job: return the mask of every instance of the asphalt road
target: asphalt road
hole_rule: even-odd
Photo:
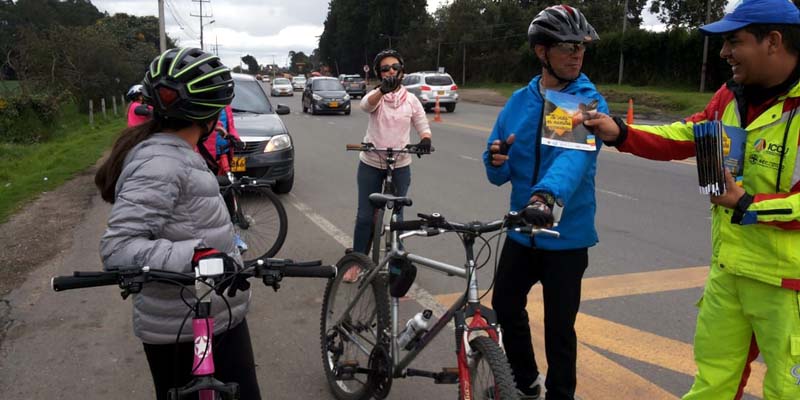
[[[696,311],[694,304],[700,297],[710,250],[710,216],[708,199],[698,193],[695,166],[690,162],[652,162],[606,149],[600,154],[597,181],[597,224],[601,242],[591,249],[577,329],[579,338],[578,395],[583,399],[677,399],[689,388],[694,370],[691,347]],[[4,342],[0,362],[0,391],[4,398],[102,399],[150,397],[150,378],[140,343],[131,334],[130,307],[113,288],[54,293],[49,290],[50,276],[100,268],[96,248],[109,210],[97,197],[74,233],[73,247],[35,271],[24,285],[9,296],[15,323]],[[361,142],[368,116],[354,105],[352,115],[313,116],[301,113],[299,91],[294,97],[270,100],[291,106],[291,114],[283,117],[296,147],[295,186],[291,194],[282,197],[290,218],[289,237],[279,256],[298,259],[318,258],[333,264],[350,244],[355,213],[357,153],[344,151],[344,144]],[[279,293],[256,286],[249,320],[263,395],[270,399],[331,399],[321,365],[319,326],[323,281],[287,279]],[[413,161],[411,195],[415,205],[406,212],[439,212],[453,221],[489,220],[501,217],[507,208],[508,187],[495,187],[487,182],[480,158],[490,129],[500,108],[461,102],[453,114],[442,113],[443,123],[431,122],[436,153]],[[465,287],[462,280],[421,269],[417,281],[419,288],[401,307],[406,318],[425,306],[445,306]],[[463,264],[463,251],[456,235],[444,235],[406,241],[408,251],[457,265]],[[390,398],[455,398],[457,387],[436,385],[422,377],[395,381]],[[451,335],[445,330],[413,367],[432,370],[456,366]],[[537,360],[544,365],[539,287],[529,297]],[[759,395],[764,366],[757,364],[748,392],[751,399]],[[491,263],[479,274],[481,287],[488,289],[492,275]]]

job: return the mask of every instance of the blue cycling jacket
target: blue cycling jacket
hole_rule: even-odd
[[[543,119],[543,98],[538,89],[540,76],[535,76],[527,86],[514,92],[500,113],[487,143],[487,150],[482,154],[489,182],[499,186],[511,181],[512,187],[509,210],[521,210],[527,205],[533,193],[539,191],[549,192],[562,201],[564,206],[562,217],[556,230],[560,232],[560,239],[542,235],[532,238],[522,233],[510,232],[509,236],[521,245],[549,250],[564,250],[590,247],[597,243],[598,239],[594,223],[596,206],[594,181],[597,157],[601,147],[601,141],[597,140],[597,151],[585,151],[548,146],[541,143],[541,123]],[[598,110],[608,114],[607,103],[587,77],[582,73],[579,78],[560,91],[598,100]],[[489,161],[488,145],[498,139],[504,142],[512,132],[517,137],[509,152],[509,159],[500,167],[493,167]]]

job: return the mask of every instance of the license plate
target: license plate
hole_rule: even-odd
[[[350,87],[353,88],[359,88],[359,84],[351,84]]]
[[[330,102],[329,105],[329,107],[335,108],[339,106],[339,103],[337,102]]]
[[[438,95],[442,96],[445,95],[445,91],[438,91]]]
[[[246,159],[241,157],[235,157],[234,155],[231,165],[231,171],[234,172],[242,172],[246,171]]]

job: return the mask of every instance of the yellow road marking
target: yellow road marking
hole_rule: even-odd
[[[587,400],[624,399],[673,400],[677,397],[591,348],[598,348],[628,358],[691,376],[696,372],[691,345],[587,314],[579,313],[576,320],[576,330],[578,334],[578,396]],[[708,266],[694,267],[588,278],[584,279],[582,286],[582,300],[587,301],[702,287],[706,278]],[[545,371],[542,297],[541,285],[536,285],[528,296],[527,310],[530,316],[534,347],[538,352],[537,361]],[[754,362],[745,392],[756,397],[761,395],[766,366],[762,363]],[[440,304],[451,304],[462,293],[435,295]],[[491,294],[484,297],[483,303],[490,305]]]

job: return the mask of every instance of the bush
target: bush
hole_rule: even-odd
[[[11,143],[38,143],[46,140],[51,136],[60,114],[62,105],[68,97],[66,94],[58,95],[47,94],[31,95],[15,94],[11,96],[0,94],[0,142]]]

